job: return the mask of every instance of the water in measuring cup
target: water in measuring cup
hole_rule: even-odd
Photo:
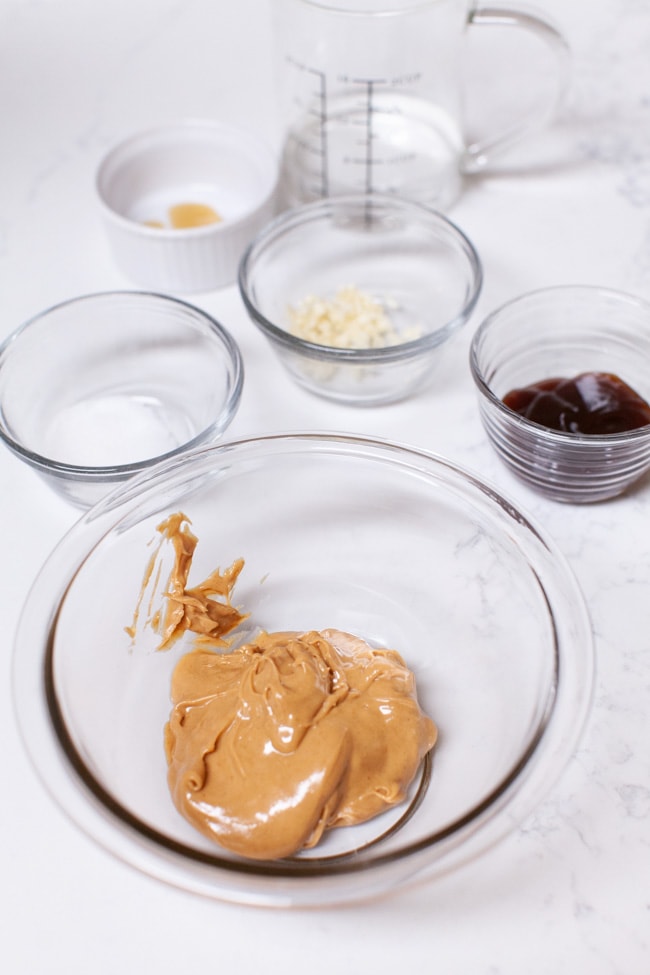
[[[288,206],[345,193],[385,193],[415,200],[440,208],[448,206],[459,195],[461,187],[459,160],[463,150],[463,141],[457,124],[441,107],[407,93],[376,90],[369,81],[364,88],[307,108],[288,133],[283,152],[283,189]]]

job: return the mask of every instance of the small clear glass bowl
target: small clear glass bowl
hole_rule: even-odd
[[[22,736],[35,767],[51,795],[85,832],[125,862],[163,881],[216,899],[268,906],[314,906],[355,901],[387,893],[410,881],[432,879],[469,862],[513,829],[547,793],[573,753],[590,709],[593,679],[593,650],[589,620],[576,580],[556,547],[513,505],[475,477],[430,454],[364,438],[325,434],[284,434],[205,447],[136,477],[86,513],[50,556],[31,590],[19,623],[13,661],[13,699]],[[400,652],[415,676],[419,701],[438,726],[439,737],[430,761],[425,761],[404,803],[363,825],[332,829],[314,849],[272,863],[241,858],[209,842],[177,813],[167,788],[163,730],[170,713],[170,674],[192,640],[158,651],[154,634],[139,627],[135,642],[128,633],[158,524],[177,510],[186,514],[198,539],[189,585],[240,557],[246,560],[234,593],[235,604],[251,614],[236,638],[243,643],[257,630],[306,630],[336,627]]]
[[[467,322],[478,298],[482,282],[482,266],[474,247],[462,231],[441,214],[414,202],[372,194],[340,197],[301,206],[283,213],[260,232],[243,256],[239,272],[240,291],[251,320],[261,330],[293,379],[302,387],[328,399],[359,406],[377,405],[403,399],[431,380],[448,340]],[[291,333],[289,309],[311,295],[331,301],[339,290],[348,285],[380,302],[396,332],[405,331],[417,336],[401,343],[371,348],[341,348],[308,341]]]
[[[238,408],[243,382],[243,361],[236,342],[218,322],[196,307],[164,295],[128,291],[91,294],[71,299],[44,311],[21,326],[0,345],[0,437],[13,452],[47,480],[64,498],[80,507],[88,507],[121,482],[168,456],[217,439],[228,427]]]
[[[650,304],[637,297],[596,286],[571,285],[541,289],[512,300],[490,314],[474,333],[470,353],[470,367],[477,390],[480,415],[489,439],[501,459],[517,477],[538,492],[556,501],[582,503],[602,501],[620,495],[650,469],[650,425],[618,434],[590,435],[556,431],[528,420],[505,405],[502,398],[510,391],[545,379],[561,377],[572,378],[583,372],[613,373],[650,403]]]

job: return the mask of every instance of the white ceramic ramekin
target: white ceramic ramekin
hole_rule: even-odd
[[[278,172],[277,160],[268,146],[246,130],[207,120],[186,120],[137,133],[112,148],[99,164],[96,185],[107,233],[117,265],[130,280],[145,288],[170,292],[206,292],[233,283],[242,252],[255,234],[275,212]],[[169,206],[196,202],[211,207],[221,218],[218,222],[176,230],[166,225]],[[163,227],[149,225],[150,221],[161,222]]]

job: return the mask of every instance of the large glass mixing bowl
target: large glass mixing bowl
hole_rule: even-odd
[[[138,477],[88,511],[54,551],[35,582],[20,621],[14,660],[14,699],[23,737],[36,769],[54,798],[88,834],[123,860],[164,881],[214,898],[261,905],[301,906],[341,903],[385,893],[415,879],[432,878],[468,862],[514,828],[548,791],[573,752],[590,706],[593,670],[590,624],[577,583],[558,550],[518,509],[472,475],[428,453],[362,438],[321,434],[286,434],[205,447]],[[143,635],[133,642],[128,632],[157,525],[176,510],[186,513],[199,540],[189,582],[244,557],[234,600],[251,614],[240,636],[243,641],[258,627],[269,630],[339,628],[400,652],[415,675],[420,703],[438,725],[439,738],[430,761],[424,763],[404,804],[364,825],[333,829],[316,848],[285,860],[255,862],[226,852],[199,835],[177,812],[167,790],[163,730],[170,708],[170,675],[187,642],[161,652]]]

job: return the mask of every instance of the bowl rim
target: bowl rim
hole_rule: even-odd
[[[483,285],[483,267],[478,253],[473,243],[461,228],[444,214],[425,204],[381,193],[337,195],[293,207],[274,217],[249,243],[240,260],[237,278],[240,294],[249,316],[266,337],[287,349],[321,361],[360,364],[378,364],[413,358],[442,344],[450,335],[468,321],[478,301]],[[256,306],[252,296],[252,266],[257,256],[287,232],[310,223],[316,223],[348,208],[363,209],[374,206],[385,211],[414,215],[443,231],[467,260],[471,276],[469,292],[459,312],[443,325],[415,339],[395,345],[369,349],[357,348],[341,348],[320,344],[298,337],[270,321]]]
[[[244,365],[241,350],[231,333],[210,314],[197,306],[180,298],[155,291],[133,290],[124,289],[85,293],[56,303],[37,313],[21,324],[0,343],[0,383],[5,360],[25,332],[52,313],[83,302],[119,300],[139,300],[174,306],[195,316],[219,339],[226,354],[231,380],[229,393],[222,405],[221,414],[225,420],[224,430],[229,425],[239,406],[243,389]],[[0,401],[0,437],[7,447],[33,468],[47,475],[69,480],[97,483],[128,479],[133,475],[199,446],[214,435],[217,423],[212,423],[185,443],[165,453],[125,464],[90,466],[61,462],[32,450],[14,436],[6,423],[4,409]]]
[[[506,301],[487,314],[479,324],[472,337],[469,350],[469,366],[476,388],[492,409],[497,411],[508,423],[542,438],[550,444],[569,447],[600,448],[628,444],[646,440],[650,433],[650,424],[617,433],[587,435],[577,432],[555,430],[521,415],[505,404],[502,399],[493,392],[479,364],[479,347],[491,325],[504,313],[518,306],[525,306],[529,301],[544,297],[553,298],[571,294],[589,297],[601,296],[617,302],[621,301],[647,311],[649,330],[650,326],[650,301],[618,289],[588,284],[562,284],[535,289],[518,295]]]
[[[95,177],[95,193],[104,216],[112,222],[145,240],[184,241],[209,237],[229,236],[233,230],[244,226],[272,200],[278,188],[280,177],[277,155],[269,144],[251,129],[214,119],[188,117],[132,131],[110,147],[104,154],[97,167]],[[130,159],[120,159],[147,148],[149,140],[158,140],[162,146],[176,136],[185,137],[192,132],[202,135],[205,140],[212,142],[227,140],[230,144],[245,148],[250,157],[264,162],[265,178],[251,205],[246,208],[239,217],[196,227],[179,228],[163,227],[151,227],[131,219],[114,208],[107,199],[106,179],[111,166],[120,168]]]
[[[475,857],[504,836],[537,804],[562,772],[582,734],[590,710],[595,668],[593,640],[586,604],[574,574],[561,552],[522,511],[476,475],[433,453],[394,442],[353,435],[322,432],[276,434],[225,442],[196,450],[188,457],[163,463],[106,496],[77,522],[53,551],[35,581],[21,615],[13,655],[13,698],[22,739],[37,771],[53,797],[82,829],[124,860],[166,882],[225,900],[245,900],[249,897],[219,888],[219,872],[272,883],[331,879],[381,871],[400,861],[412,870],[432,869],[445,873]],[[548,568],[532,569],[550,611],[555,678],[531,736],[505,776],[466,814],[435,835],[437,851],[430,835],[393,851],[321,865],[318,860],[276,861],[233,860],[186,847],[183,843],[160,834],[106,798],[88,780],[88,771],[82,776],[83,810],[79,810],[79,757],[61,733],[62,719],[53,705],[51,665],[56,618],[75,577],[91,551],[111,532],[139,517],[148,498],[159,514],[160,492],[175,476],[192,485],[202,465],[223,461],[219,470],[228,469],[229,455],[263,446],[267,449],[312,449],[357,451],[356,456],[380,455],[421,474],[424,470],[469,495],[471,503],[488,505],[515,535],[521,534],[537,553],[557,566],[562,579],[552,581],[553,598],[548,597]],[[23,727],[23,714],[17,701],[28,697],[42,713],[39,720]],[[573,616],[570,626],[551,611],[559,591],[563,600],[569,600]],[[32,749],[34,736],[44,734],[38,722],[48,725],[47,759],[43,754],[43,740]],[[214,890],[204,876],[186,877],[190,869],[211,872]],[[253,894],[253,903],[274,902],[275,894]],[[64,798],[52,782],[56,775],[65,777]],[[419,854],[430,854],[434,850],[434,862],[418,863]],[[106,816],[117,823],[128,835],[107,827]],[[531,784],[532,795],[521,796],[520,791]],[[333,902],[346,901],[347,895],[338,894]],[[549,753],[555,764],[549,769]]]

